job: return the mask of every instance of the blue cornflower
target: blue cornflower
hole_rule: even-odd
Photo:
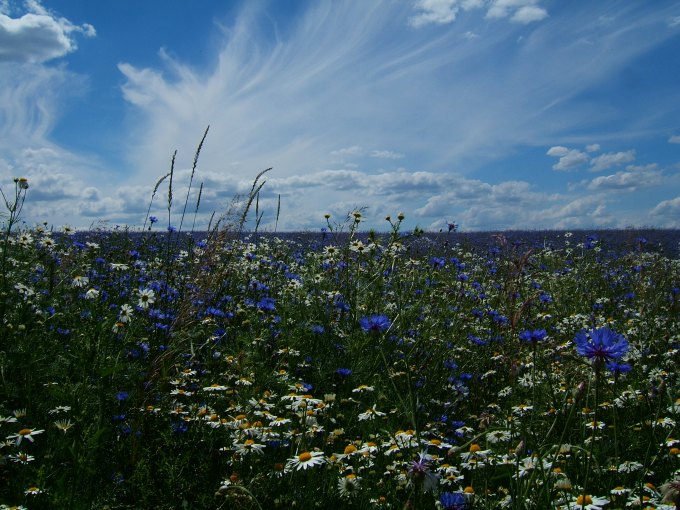
[[[527,343],[538,342],[546,338],[547,337],[547,333],[545,329],[538,329],[533,331],[529,330],[523,331],[519,334],[519,339]]]
[[[150,216],[149,219],[149,220],[151,223],[152,224],[156,223],[158,220],[158,218],[154,216]]]
[[[632,366],[628,363],[620,363],[615,361],[611,361],[606,364],[606,368],[611,372],[617,375],[630,372],[632,370]]]
[[[466,498],[464,494],[460,492],[444,492],[440,494],[440,502],[444,510],[463,510],[467,508],[468,504]]]
[[[261,310],[270,311],[274,311],[275,309],[275,301],[273,298],[269,297],[264,297],[257,302],[256,307]]]
[[[336,371],[337,374],[341,376],[347,377],[347,376],[351,375],[352,371],[351,369],[347,368],[338,368]]]
[[[387,316],[378,314],[375,314],[368,317],[362,317],[359,321],[361,327],[364,331],[374,333],[380,333],[385,331],[391,326],[391,322]]]
[[[116,394],[116,400],[121,401],[122,401],[127,399],[129,394],[128,393],[127,391],[121,391]]]
[[[607,362],[621,359],[629,350],[629,343],[622,335],[617,333],[607,327],[603,327],[586,332],[582,330],[575,337],[576,350],[578,354],[591,360],[596,365],[601,365]]]

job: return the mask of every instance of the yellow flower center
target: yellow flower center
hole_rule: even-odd
[[[344,452],[345,455],[348,455],[355,452],[357,449],[355,446],[350,444],[345,447]]]
[[[254,440],[250,439],[248,439],[244,442],[244,446],[247,447],[249,447],[254,444]]]
[[[589,495],[585,495],[585,498],[583,495],[579,495],[576,501],[577,505],[582,505],[580,506],[592,504],[592,499]]]
[[[472,486],[466,486],[463,492],[467,494],[474,494],[475,491],[474,490]]]
[[[18,433],[18,435],[23,436],[25,436],[31,434],[32,430],[33,429],[23,428],[25,429],[21,429]]]
[[[308,462],[312,457],[311,453],[307,452],[303,452],[298,456],[298,460],[301,462]]]
[[[470,453],[475,453],[481,451],[481,448],[479,444],[475,443],[474,443],[470,445],[469,450]]]

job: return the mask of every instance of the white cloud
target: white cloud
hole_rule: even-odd
[[[467,10],[484,7],[487,3],[483,0],[417,0],[413,6],[421,12],[408,19],[412,27],[418,28],[429,24],[446,24],[454,22],[460,9]],[[525,24],[542,20],[548,16],[547,10],[537,5],[539,0],[492,0],[486,14],[486,18],[509,18],[510,22]]]
[[[356,156],[361,156],[365,154],[365,150],[361,146],[355,145],[354,146],[343,148],[336,150],[331,151],[330,155],[339,157]]]
[[[615,190],[632,192],[642,188],[652,187],[659,185],[662,180],[662,175],[661,171],[650,169],[637,169],[634,171],[621,171],[611,175],[597,177],[592,180],[588,186],[588,190]]]
[[[600,145],[595,143],[596,144],[590,144],[586,146],[586,151],[589,152],[596,152],[600,150]]]
[[[568,154],[569,153],[569,149],[565,147],[561,146],[553,146],[548,150],[546,154],[550,156],[558,157],[562,157]]]
[[[679,26],[680,26],[680,16],[675,16],[671,18],[670,18],[668,22],[669,27],[673,28]]]
[[[661,222],[661,226],[669,228],[680,228],[680,196],[679,196],[672,199],[660,201],[650,212],[650,216],[654,218],[656,222]]]
[[[591,161],[591,171],[600,171],[615,166],[619,166],[632,161],[635,159],[635,150],[629,150],[624,152],[608,153],[595,157]]]
[[[548,12],[543,8],[531,5],[527,5],[519,8],[513,15],[510,19],[514,22],[523,24],[527,24],[533,22],[542,20],[548,16]]]
[[[546,154],[553,157],[558,157],[559,161],[552,168],[559,171],[568,171],[587,163],[590,159],[588,155],[583,152],[576,149],[571,149],[561,146],[554,146],[549,149]]]
[[[459,10],[458,0],[418,0],[415,4],[415,8],[421,11],[418,15],[411,17],[409,21],[412,26],[416,28],[432,23],[439,24],[447,24],[454,21]]]
[[[404,154],[399,153],[387,150],[373,150],[370,155],[370,156],[374,158],[387,159],[401,159],[405,157]]]
[[[6,14],[0,13],[0,61],[40,63],[60,57],[72,52],[78,47],[73,35],[79,33],[89,37],[95,36],[96,32],[93,26],[89,24],[75,25],[68,20],[57,16],[47,10],[36,0],[32,0],[25,3],[30,11],[18,18],[11,18]]]
[[[680,135],[674,135],[669,138],[668,143],[675,144],[680,144]]]
[[[511,21],[524,24],[543,19],[549,15],[544,8],[537,6],[539,0],[493,0],[486,14],[487,18],[505,18],[510,17]]]

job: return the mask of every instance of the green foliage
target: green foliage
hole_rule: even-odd
[[[647,250],[616,252],[591,239],[577,245],[568,237],[540,247],[498,239],[491,246],[463,246],[452,236],[402,235],[403,214],[389,222],[389,234],[361,233],[362,211],[335,225],[328,217],[326,233],[301,239],[242,233],[251,204],[260,219],[261,173],[229,230],[214,229],[202,240],[177,233],[115,231],[53,233],[43,228],[15,231],[9,224],[3,242],[3,310],[0,346],[0,502],[32,508],[262,508],[271,507],[430,508],[447,493],[460,493],[472,508],[580,508],[579,502],[607,500],[610,509],[640,503],[662,508],[659,486],[678,477],[680,389],[677,373],[680,261]],[[631,346],[618,371],[598,369],[573,349],[575,334],[606,326],[625,336]],[[522,339],[523,332],[545,330],[545,338],[531,343]]]

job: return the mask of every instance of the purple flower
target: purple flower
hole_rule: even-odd
[[[617,375],[630,372],[633,369],[629,363],[619,363],[615,361],[611,361],[606,364],[606,368],[611,372]]]
[[[443,492],[440,496],[439,500],[444,510],[463,510],[467,508],[468,504],[466,498],[464,494],[460,492]]]
[[[594,365],[601,365],[608,362],[621,359],[629,350],[629,343],[622,335],[617,333],[606,327],[602,327],[588,332],[582,331],[576,334],[575,340],[576,350],[578,354],[593,361]]]
[[[425,453],[420,453],[418,461],[412,461],[408,473],[410,479],[410,483],[421,486],[424,491],[436,491],[439,481],[439,476],[436,474],[431,472],[430,467],[431,456]]]
[[[519,335],[519,339],[527,343],[538,342],[546,338],[547,337],[547,333],[545,329],[538,329],[531,331],[530,330],[522,331]]]
[[[391,326],[391,322],[387,316],[378,314],[367,317],[362,317],[359,321],[360,326],[364,331],[374,333],[380,333],[385,331]]]

